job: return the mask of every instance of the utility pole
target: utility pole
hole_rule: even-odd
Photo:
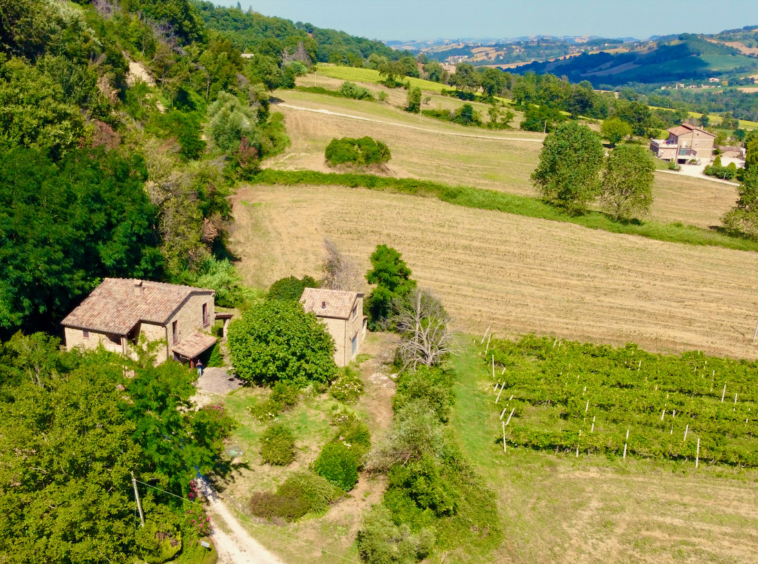
[[[140,517],[141,525],[144,529],[145,524],[144,517],[139,496],[137,486],[136,480],[134,476],[133,472],[131,472],[131,476],[136,500],[139,513]]]

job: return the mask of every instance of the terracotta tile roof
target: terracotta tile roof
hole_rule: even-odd
[[[717,136],[703,129],[689,124],[683,123],[682,125],[672,128],[668,129],[667,131],[672,134],[678,137],[679,136],[688,134],[694,131],[698,131],[704,134],[709,136],[716,137]]]
[[[172,351],[188,359],[194,359],[216,343],[217,339],[218,338],[198,332],[195,332],[188,337],[182,340],[172,347]]]
[[[195,294],[214,294],[213,290],[139,280],[106,278],[87,298],[62,321],[63,326],[72,327],[106,333],[125,335],[141,321],[165,325],[170,317],[189,296]]]
[[[310,312],[314,313],[319,317],[324,317],[344,319],[348,319],[350,315],[357,298],[361,295],[355,292],[330,290],[313,288],[306,288],[304,291],[300,300],[306,312]]]

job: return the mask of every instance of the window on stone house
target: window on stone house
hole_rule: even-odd
[[[172,324],[173,344],[177,344],[179,342],[178,321],[173,321]]]
[[[90,334],[88,330],[83,330],[83,337],[84,339],[88,339],[90,338]]]
[[[209,325],[208,306],[207,304],[202,304],[202,314],[203,326],[206,327]]]

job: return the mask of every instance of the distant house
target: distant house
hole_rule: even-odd
[[[325,324],[328,331],[335,341],[336,347],[334,358],[336,364],[341,367],[349,364],[353,358],[357,355],[366,333],[366,318],[363,314],[363,294],[354,292],[329,290],[314,288],[305,288],[300,301],[306,312],[315,314],[319,320]]]
[[[165,345],[158,348],[156,362],[161,363],[170,358],[195,365],[197,358],[214,345],[217,339],[209,334],[216,317],[213,290],[131,279],[106,278],[87,298],[62,321],[65,331],[65,342],[68,350],[78,347],[93,349],[101,345],[107,350],[135,358],[134,346],[143,335],[147,341],[164,341]]]
[[[666,130],[670,133],[667,139],[651,139],[650,148],[657,157],[661,159],[687,162],[693,159],[708,162],[713,154],[715,135],[701,128],[687,124]]]
[[[715,77],[711,77],[710,79],[709,77],[709,82],[714,83],[720,82],[720,79]]]

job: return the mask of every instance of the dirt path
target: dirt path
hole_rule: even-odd
[[[543,144],[543,139],[522,138],[500,137],[477,135],[473,135],[435,130],[432,130],[400,123],[379,120],[330,111],[325,109],[315,109],[292,105],[285,103],[278,104],[278,106],[290,109],[347,118],[356,120],[400,127],[436,134],[461,137],[492,140],[533,142]]]
[[[223,564],[283,564],[283,562],[250,536],[248,532],[239,522],[207,483],[203,482],[200,488],[207,501],[213,529],[212,537],[219,556],[218,563]],[[219,521],[223,522],[229,533],[219,527]]]

